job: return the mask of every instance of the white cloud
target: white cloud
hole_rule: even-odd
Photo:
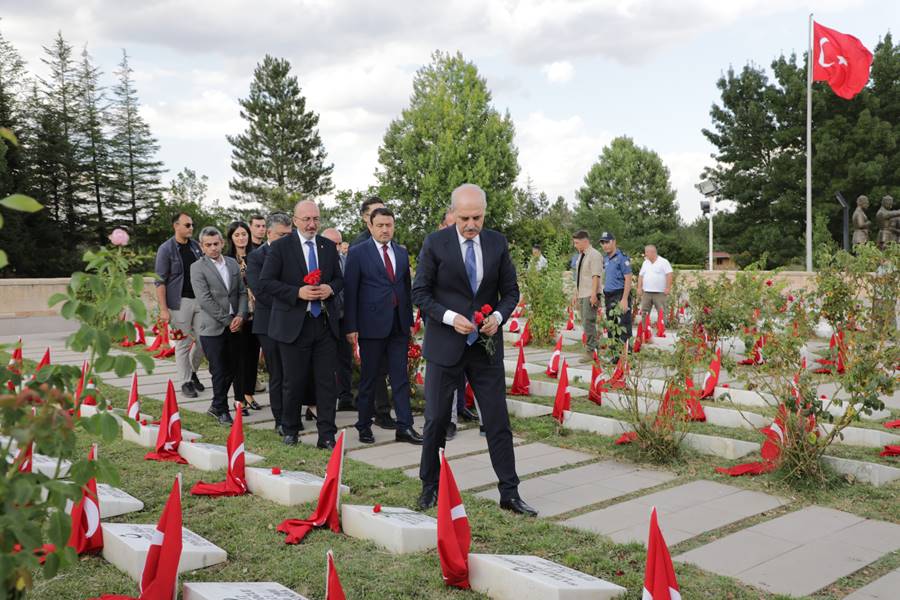
[[[536,190],[545,191],[552,201],[560,194],[572,204],[576,190],[582,185],[584,177],[604,147],[613,137],[609,132],[589,132],[581,116],[556,119],[547,116],[542,112],[531,112],[524,121],[516,122],[516,143],[519,149],[519,162],[521,166],[520,185],[524,185],[529,176]]]
[[[670,180],[676,192],[676,200],[681,217],[686,223],[690,223],[700,215],[700,201],[704,196],[694,187],[699,181],[704,168],[708,166],[713,166],[714,162],[709,152],[673,152],[661,154],[661,158],[670,171]]]
[[[574,75],[575,69],[571,62],[565,61],[557,61],[552,63],[545,65],[541,69],[549,82],[554,83],[562,83],[570,81]]]

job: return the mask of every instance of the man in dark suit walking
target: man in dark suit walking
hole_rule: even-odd
[[[426,398],[424,440],[420,469],[423,488],[417,505],[423,510],[436,505],[439,476],[439,448],[445,446],[445,437],[456,390],[463,372],[478,398],[493,468],[497,476],[502,508],[533,517],[538,513],[520,498],[507,406],[501,325],[512,313],[519,299],[515,269],[510,259],[507,241],[501,233],[483,228],[487,203],[484,191],[474,184],[462,184],[451,193],[451,206],[457,226],[429,234],[424,242],[412,290],[414,303],[421,308],[427,319],[423,351],[426,362],[425,394]],[[479,328],[473,322],[487,305],[491,307]],[[493,342],[492,353],[487,347]]]
[[[269,215],[266,219],[266,241],[247,256],[246,278],[250,289],[255,298],[255,311],[252,328],[252,332],[259,340],[262,349],[269,378],[268,387],[270,406],[275,422],[275,428],[280,437],[284,435],[281,424],[282,416],[283,373],[278,343],[267,335],[273,298],[260,280],[261,271],[271,248],[271,243],[292,233],[291,217],[284,213],[276,212]]]
[[[375,442],[371,428],[374,411],[373,393],[376,381],[383,378],[380,367],[383,361],[387,363],[397,418],[396,440],[422,445],[422,436],[414,429],[409,397],[408,364],[408,343],[413,323],[409,257],[406,248],[392,242],[394,231],[394,215],[388,208],[377,208],[369,215],[372,237],[370,241],[351,247],[346,265],[344,297],[345,305],[344,326],[348,341],[359,344],[361,360],[361,375],[359,388],[357,429],[361,443],[370,444]]]
[[[320,221],[319,207],[313,202],[306,200],[295,204],[293,216],[296,233],[273,242],[260,276],[263,287],[273,298],[267,335],[279,343],[286,389],[283,395],[282,426],[285,445],[297,445],[300,426],[300,411],[301,397],[311,377],[314,382],[317,410],[318,448],[334,448],[336,398],[335,375],[336,342],[339,334],[338,309],[334,296],[343,289],[343,278],[335,245],[329,240],[317,235]],[[319,281],[311,283],[305,279],[314,274],[319,274]]]

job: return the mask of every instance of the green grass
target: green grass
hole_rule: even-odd
[[[122,488],[145,502],[145,510],[112,519],[120,522],[156,523],[176,472],[184,472],[184,525],[228,551],[229,562],[183,575],[180,581],[277,581],[312,599],[324,596],[324,559],[326,550],[333,549],[347,597],[371,600],[481,598],[480,594],[447,588],[443,584],[436,550],[395,556],[367,542],[321,529],[313,532],[298,546],[287,546],[275,528],[284,518],[306,518],[314,504],[288,508],[251,495],[220,499],[189,496],[187,492],[197,480],[220,481],[225,473],[204,473],[188,466],[142,460],[146,449],[121,440],[102,445],[101,451],[120,468]],[[627,587],[629,599],[640,599],[646,550],[638,544],[618,545],[601,536],[562,527],[551,520],[526,519],[503,512],[494,503],[463,492],[473,534],[472,552],[536,554]],[[771,475],[754,478],[726,478],[712,473],[713,464],[728,464],[687,451],[666,467],[679,477],[661,487],[671,487],[700,477],[785,496],[789,506],[672,547],[673,555],[751,523],[813,503],[852,512],[858,515],[900,523],[897,483],[881,488],[849,484],[836,477],[820,488],[796,490]],[[138,584],[99,557],[88,557],[50,581],[38,580],[31,598],[73,600],[108,593],[136,594]],[[403,475],[401,469],[383,470],[346,459],[343,480],[353,490],[344,502],[414,507],[420,483]],[[513,419],[514,433],[525,440],[592,452],[600,458],[639,461],[635,447],[613,445],[612,439],[584,432],[559,431],[554,420],[547,418]],[[329,454],[306,445],[287,449],[271,431],[245,429],[247,450],[268,457],[262,465],[324,473]],[[684,599],[749,599],[778,597],[687,565],[675,564]],[[895,552],[813,598],[841,598],[848,590],[864,585],[900,564],[900,552]],[[228,432],[203,415],[182,410],[184,428],[203,434],[205,441],[224,444]],[[101,384],[100,391],[117,406],[125,407],[127,392]],[[573,402],[574,410],[619,416],[606,407],[597,407],[586,400]],[[145,411],[158,415],[161,404],[146,397],[141,400]],[[92,438],[80,435],[81,451],[86,452]],[[534,402],[549,403],[551,399],[533,398]]]

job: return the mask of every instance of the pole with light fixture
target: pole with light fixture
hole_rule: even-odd
[[[713,230],[713,221],[715,196],[720,188],[710,180],[706,179],[699,182],[697,189],[708,199],[700,201],[701,210],[704,215],[708,215],[708,243],[709,247],[708,252],[708,271],[714,271]]]

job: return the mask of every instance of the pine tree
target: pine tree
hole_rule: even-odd
[[[138,230],[141,218],[146,216],[162,193],[161,175],[163,171],[163,163],[155,158],[159,146],[148,125],[139,113],[139,100],[132,76],[133,71],[129,65],[127,52],[123,50],[122,59],[116,72],[118,83],[114,86],[110,120],[112,131],[111,157],[116,180],[117,206],[117,215],[124,218],[134,232]]]
[[[82,53],[79,76],[79,86],[81,110],[79,121],[79,127],[83,140],[82,149],[86,175],[94,205],[94,215],[97,239],[100,244],[106,243],[106,217],[104,213],[104,203],[110,193],[112,178],[110,170],[109,143],[104,131],[104,124],[107,118],[106,111],[106,101],[104,88],[99,84],[100,70],[93,65],[86,46]]]
[[[14,46],[0,34],[0,126],[11,130],[19,139],[19,146],[1,138],[0,141],[0,197],[22,190],[24,185],[21,158],[21,145],[24,140],[24,98],[27,88],[27,75],[24,61]]]
[[[476,66],[458,53],[454,55],[435,52],[431,63],[420,69],[415,76],[409,107],[389,125],[379,151],[380,170],[376,173],[383,198],[399,198],[401,205],[391,205],[397,211],[400,239],[416,252],[425,234],[430,232],[450,203],[450,194],[455,187],[466,182],[478,185],[486,192],[488,203],[485,223],[487,227],[502,229],[510,222],[514,203],[513,187],[519,172],[512,119],[508,113],[501,115],[491,104],[491,94],[484,79],[479,74]]]
[[[239,101],[242,108],[240,115],[249,123],[244,133],[226,137],[232,146],[232,168],[237,175],[229,183],[233,198],[245,204],[260,204],[269,210],[289,210],[298,199],[325,194],[332,189],[331,174],[334,166],[326,163],[327,155],[317,128],[319,117],[315,112],[306,109],[306,99],[302,94],[297,78],[290,74],[290,62],[267,55],[256,68],[248,97]]]
[[[83,201],[83,167],[79,160],[78,119],[80,108],[80,93],[72,48],[59,32],[51,47],[44,47],[46,58],[42,59],[49,69],[50,74],[47,80],[42,80],[42,90],[44,98],[41,116],[41,128],[47,138],[40,143],[45,153],[39,158],[47,170],[46,175],[52,180],[57,211],[55,217],[63,223],[66,236],[73,245],[80,237],[79,209]]]

